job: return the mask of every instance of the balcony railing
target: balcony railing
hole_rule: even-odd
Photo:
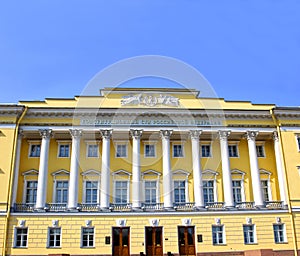
[[[84,212],[97,212],[101,210],[100,205],[101,204],[95,203],[81,203],[83,204],[79,204],[78,207],[79,211]]]
[[[132,204],[130,203],[113,203],[115,204],[110,204],[109,210],[114,211],[120,212],[131,211],[132,209]]]
[[[35,207],[35,204],[27,203],[23,204],[25,203],[15,203],[13,209],[14,212],[33,212]]]
[[[265,207],[268,209],[274,210],[279,209],[284,209],[284,205],[282,201],[265,201]]]
[[[145,203],[143,204],[142,205],[142,210],[147,211],[163,211],[164,209],[164,203]]]
[[[45,209],[47,210],[45,211],[54,212],[63,212],[67,210],[67,204],[65,203],[47,203]]]
[[[195,210],[195,203],[193,202],[185,202],[181,203],[174,203],[174,209],[178,211],[191,211]]]
[[[254,206],[254,202],[239,202],[237,203],[236,204],[236,208],[240,210],[250,210],[254,209],[252,210],[256,209],[255,204]]]
[[[225,203],[223,202],[210,202],[206,203],[206,204],[205,208],[209,210],[225,210]]]

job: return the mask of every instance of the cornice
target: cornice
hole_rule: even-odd
[[[15,116],[19,117],[23,112],[25,107],[23,106],[17,105],[1,104],[0,107],[0,116]]]

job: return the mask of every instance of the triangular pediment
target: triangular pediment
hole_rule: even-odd
[[[23,176],[38,175],[39,171],[35,169],[31,169],[31,170],[26,171],[22,173]]]
[[[161,173],[158,172],[154,170],[150,169],[151,170],[144,171],[142,174],[142,176],[148,176],[146,175],[153,176],[161,176]]]
[[[91,169],[86,171],[85,171],[80,174],[83,176],[101,176],[101,172],[93,169]]]
[[[59,169],[61,170],[56,171],[51,174],[53,176],[58,176],[62,175],[63,176],[68,175],[71,173],[68,171],[63,169]]]

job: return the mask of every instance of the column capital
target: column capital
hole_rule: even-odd
[[[22,129],[19,129],[18,134],[18,138],[20,139],[24,137],[24,134]]]
[[[168,139],[170,139],[170,135],[171,136],[173,131],[171,130],[160,130],[160,134],[161,138]]]
[[[279,137],[277,131],[274,131],[272,134],[272,139],[277,142],[279,141]]]
[[[112,134],[112,129],[108,129],[106,130],[100,130],[100,135],[101,133],[102,138],[109,139],[111,138]]]
[[[227,139],[229,136],[231,132],[232,131],[223,130],[219,130],[218,133],[219,139],[222,140],[227,140]]]
[[[253,142],[256,138],[258,134],[258,131],[247,131],[245,135],[248,141],[249,140],[253,140]]]
[[[199,140],[199,138],[202,132],[202,130],[190,130],[189,133],[190,138],[192,139]]]
[[[50,138],[52,134],[52,130],[50,129],[41,129],[39,130],[40,136],[44,139],[49,139]]]
[[[142,135],[143,131],[144,130],[138,129],[131,129],[130,132],[131,137],[135,139],[140,139]]]
[[[70,133],[73,138],[80,138],[82,135],[82,130],[76,129],[70,129]]]

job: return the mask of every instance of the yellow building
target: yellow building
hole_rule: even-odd
[[[252,104],[248,102],[231,102],[215,98],[200,98],[197,90],[177,89],[162,89],[104,88],[98,96],[79,96],[72,99],[46,99],[42,101],[22,101],[15,105],[0,105],[0,239],[2,255],[158,255],[285,255],[297,255],[300,239],[300,112],[297,108],[283,108],[268,104]]]

